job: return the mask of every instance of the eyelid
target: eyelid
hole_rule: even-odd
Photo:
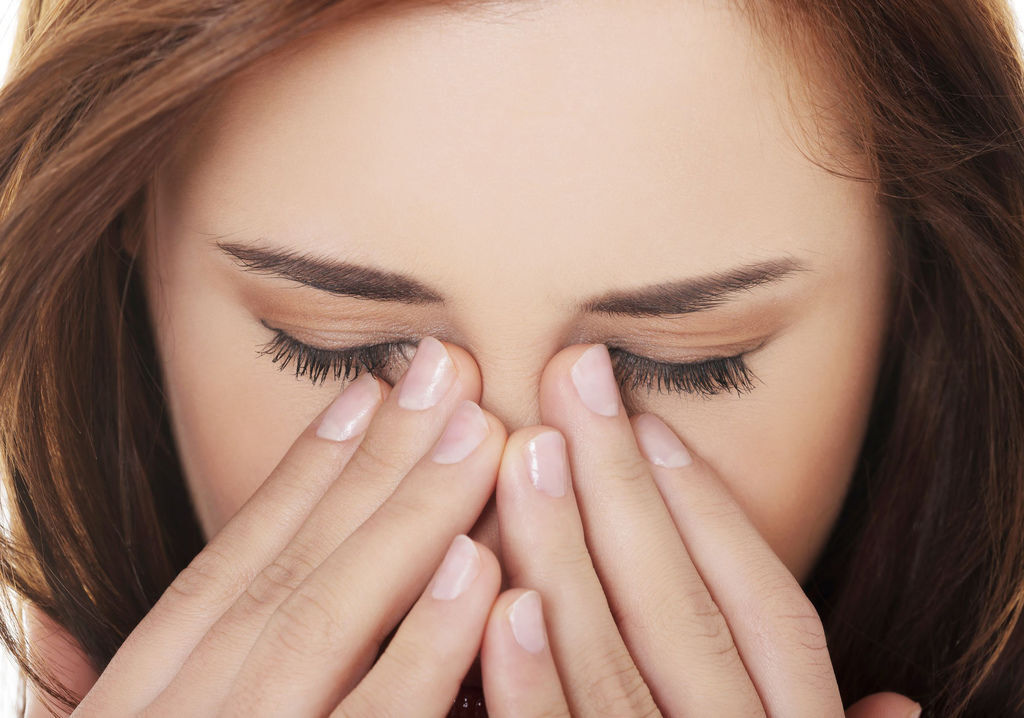
[[[666,365],[697,365],[715,360],[742,357],[752,354],[758,351],[777,335],[773,333],[759,338],[754,341],[748,340],[712,346],[702,346],[688,351],[710,351],[714,353],[685,357],[662,357],[656,356],[658,350],[652,346],[651,351],[646,350],[634,339],[611,338],[603,342],[610,351],[617,351]]]
[[[257,356],[272,355],[271,362],[276,364],[280,361],[279,370],[283,371],[294,358],[296,380],[307,374],[312,383],[323,382],[332,372],[335,380],[354,378],[363,370],[379,376],[398,359],[411,360],[411,352],[404,351],[406,346],[416,347],[412,343],[387,341],[335,349],[326,349],[307,344],[295,338],[285,331],[271,327],[261,320],[263,324],[273,331],[273,337],[257,351]]]
[[[417,345],[421,336],[401,336],[399,332],[391,333],[358,329],[354,329],[347,331],[335,331],[327,332],[328,336],[336,334],[348,337],[348,341],[339,339],[336,346],[334,341],[328,341],[328,346],[322,346],[316,343],[315,339],[299,338],[316,336],[320,330],[311,330],[299,327],[297,332],[270,324],[267,320],[260,318],[259,323],[271,332],[284,334],[292,340],[307,347],[321,351],[337,351],[342,352],[357,348],[388,344],[407,344],[411,346]]]
[[[629,383],[634,391],[642,386],[649,392],[656,388],[659,394],[664,389],[677,394],[688,394],[710,398],[722,393],[734,391],[738,395],[754,390],[754,380],[759,380],[746,364],[745,357],[765,344],[767,338],[753,348],[736,354],[707,357],[696,361],[668,362],[637,354],[607,343],[617,381],[623,388]],[[307,373],[314,384],[333,372],[335,379],[348,378],[354,368],[357,376],[361,368],[379,376],[399,358],[410,361],[417,341],[386,341],[334,349],[321,348],[298,340],[285,331],[259,321],[275,334],[258,354],[273,354],[272,363],[284,360],[278,368],[283,371],[294,357],[296,379]]]

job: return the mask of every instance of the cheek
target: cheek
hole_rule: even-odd
[[[694,403],[686,416],[660,413],[718,473],[758,530],[795,577],[802,581],[807,577],[841,509],[864,437],[877,375],[881,326],[877,316],[846,316],[843,322],[823,311],[782,335],[749,365],[762,381],[752,393],[737,398]]]
[[[162,296],[153,296],[157,349],[160,357],[174,436],[188,487],[206,538],[213,536],[265,480],[302,431],[339,389],[329,382],[315,388],[304,378],[303,383],[287,372],[281,373],[268,356],[257,356],[258,349],[269,340],[269,333],[231,297],[218,294],[214,282],[199,282],[195,272],[186,282],[178,282],[173,274],[166,276]]]

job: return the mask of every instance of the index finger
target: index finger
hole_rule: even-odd
[[[197,643],[219,616],[233,603],[257,573],[281,551],[357,449],[365,429],[391,387],[366,372],[347,385],[337,398],[304,429],[266,480],[178,576],[123,643],[75,714],[84,714],[95,707],[105,714],[129,714],[151,702],[165,687]],[[336,408],[348,408],[357,418],[348,428],[352,435],[343,441],[326,440],[317,434],[322,420]]]
[[[844,715],[839,689],[826,644],[824,628],[814,606],[788,568],[769,545],[711,466],[697,455],[687,451],[670,427],[653,414],[640,414],[630,418],[640,448],[650,465],[651,472],[693,561],[725,616],[742,659],[769,715],[808,715],[840,717]],[[685,454],[689,461],[673,461],[669,458]]]

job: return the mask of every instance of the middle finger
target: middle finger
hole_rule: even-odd
[[[430,336],[421,341],[409,367],[379,407],[364,434],[347,440],[359,444],[330,486],[273,559],[266,563],[193,649],[179,672],[155,702],[156,707],[177,707],[196,704],[199,695],[205,707],[221,704],[233,678],[268,620],[283,600],[339,545],[385,501],[405,475],[436,440],[460,401],[479,397],[480,384],[475,362],[458,347],[446,346]],[[299,473],[305,470],[297,465],[292,471]],[[436,401],[428,406],[425,399]]]
[[[549,361],[541,381],[541,419],[565,432],[572,477],[588,547],[622,635],[661,709],[673,715],[764,715],[761,701],[734,642],[728,624],[694,564],[636,442],[604,344],[569,347]]]
[[[335,706],[369,669],[383,639],[416,600],[456,534],[466,532],[473,526],[492,492],[506,432],[500,421],[468,399],[458,408],[439,442],[420,460],[387,501],[293,590],[274,612],[242,666],[227,700],[227,714],[244,716],[319,715]]]

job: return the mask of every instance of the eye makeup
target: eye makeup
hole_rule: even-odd
[[[756,377],[747,366],[745,358],[746,352],[730,356],[711,357],[694,362],[681,363],[657,361],[614,346],[608,346],[616,379],[625,390],[663,393],[688,394],[707,398],[721,394],[734,392],[739,396],[754,389]],[[262,322],[275,336],[259,350],[258,355],[268,355],[282,372],[292,363],[296,379],[305,377],[314,384],[324,382],[329,375],[335,379],[353,379],[364,371],[379,376],[402,361],[410,361],[415,349],[415,341],[383,342],[337,349],[328,349],[312,346],[296,339],[284,331]]]

